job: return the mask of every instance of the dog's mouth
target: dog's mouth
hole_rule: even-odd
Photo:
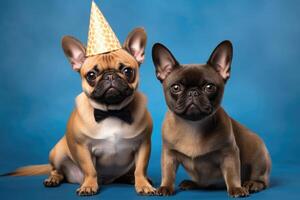
[[[111,87],[109,88],[105,91],[103,95],[106,100],[107,101],[112,104],[117,103],[118,99],[120,100],[124,100],[123,99],[122,97],[125,95],[122,95],[121,90],[120,92],[117,88],[113,87]]]
[[[105,96],[109,96],[120,95],[121,92],[116,88],[115,87],[111,87],[107,89],[104,93]]]
[[[186,107],[184,114],[185,117],[191,120],[195,120],[201,118],[202,114],[200,109],[196,104],[192,103]]]
[[[192,114],[197,114],[201,112],[199,108],[196,104],[192,103],[186,107],[185,112],[185,113]]]
[[[184,109],[183,109],[178,112],[176,112],[177,114],[185,119],[193,121],[196,121],[201,120],[208,116],[212,113],[212,107],[207,107],[204,108],[192,102],[190,104],[186,105]]]
[[[187,112],[189,110],[196,110],[200,111],[199,107],[196,105],[196,104],[192,103],[186,107]]]
[[[133,90],[129,88],[125,89],[126,90],[121,90],[118,88],[111,85],[112,86],[110,86],[106,88],[101,88],[100,91],[97,89],[91,94],[91,98],[95,100],[96,102],[103,103],[109,105],[116,105],[122,103],[125,99],[133,94]]]

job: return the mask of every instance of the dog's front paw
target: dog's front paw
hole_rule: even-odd
[[[145,185],[135,185],[136,192],[141,195],[154,195],[156,191],[156,189],[149,184]]]
[[[158,188],[156,192],[156,195],[163,196],[170,196],[174,194],[175,192],[175,190],[171,187],[166,186],[162,186]]]
[[[234,188],[230,188],[228,192],[230,196],[231,197],[236,198],[241,197],[245,197],[249,196],[249,193],[247,189],[243,187],[232,187]]]
[[[265,189],[265,184],[261,183],[263,182],[253,181],[245,181],[247,182],[243,183],[243,187],[244,187],[250,192],[248,193],[253,193],[258,192],[264,189]]]
[[[146,177],[135,177],[135,188],[137,193],[141,195],[154,195],[156,191],[156,189],[151,185]]]
[[[89,196],[97,194],[99,190],[98,185],[92,185],[88,186],[83,184],[81,187],[76,190],[77,195],[82,196]]]

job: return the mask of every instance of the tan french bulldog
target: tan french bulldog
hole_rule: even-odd
[[[174,193],[175,189],[174,185],[177,167],[181,164],[189,174],[192,180],[188,180],[182,181],[179,187],[184,190],[190,189],[227,187],[227,191],[231,197],[241,197],[248,196],[249,193],[261,191],[269,185],[269,176],[271,165],[271,161],[266,147],[262,140],[254,133],[227,115],[221,106],[221,102],[224,90],[225,83],[229,78],[233,51],[231,42],[225,41],[218,45],[211,55],[206,64],[193,64],[181,65],[166,47],[158,43],[153,46],[152,53],[153,61],[156,68],[156,75],[162,84],[168,109],[163,125],[162,132],[163,141],[162,164],[162,180],[161,185],[157,192],[158,195],[170,195]]]
[[[45,187],[52,187],[57,186],[64,181],[81,184],[77,191],[77,195],[95,195],[99,190],[99,184],[105,184],[115,182],[134,183],[137,193],[145,195],[153,194],[155,190],[150,183],[146,174],[150,153],[151,144],[152,120],[146,106],[147,101],[145,96],[137,91],[139,80],[139,66],[144,60],[144,54],[147,36],[143,28],[136,28],[127,37],[122,49],[89,57],[84,56],[86,49],[80,41],[70,36],[65,36],[62,40],[63,49],[74,70],[80,73],[83,92],[76,97],[75,108],[68,121],[66,133],[51,151],[49,156],[50,164],[24,167],[8,174],[15,176],[50,174],[44,182]]]

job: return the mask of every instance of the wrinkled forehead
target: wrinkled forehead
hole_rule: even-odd
[[[169,84],[180,83],[186,85],[198,85],[203,83],[204,82],[208,82],[216,84],[222,84],[222,80],[218,73],[210,66],[206,64],[189,64],[185,65],[181,65],[181,67],[177,69],[173,72],[170,75],[167,79]]]
[[[96,66],[99,70],[116,69],[120,69],[118,68],[122,65],[129,66],[133,68],[138,68],[138,63],[133,56],[130,55],[127,51],[123,49],[120,49],[115,51],[103,54],[101,54],[89,57],[86,59],[81,70],[81,74],[85,74]]]

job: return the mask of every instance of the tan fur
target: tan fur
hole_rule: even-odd
[[[94,139],[103,139],[101,135],[96,136],[101,129],[104,123],[96,123],[93,116],[93,107],[88,96],[90,87],[85,80],[83,81],[83,88],[85,89],[85,93],[80,94],[76,99],[76,107],[72,114],[68,123],[66,135],[54,148],[51,152],[50,157],[51,164],[53,163],[55,170],[61,171],[59,170],[64,160],[70,159],[72,163],[77,163],[79,168],[83,171],[84,176],[76,181],[69,177],[65,177],[71,182],[82,182],[81,188],[83,189],[90,188],[93,192],[98,190],[97,176],[101,174],[101,168],[97,170],[97,166],[94,166],[94,158],[87,146],[93,145]],[[150,193],[154,191],[154,189],[149,183],[146,176],[146,170],[148,163],[150,152],[150,140],[152,129],[152,120],[145,106],[146,102],[145,98],[140,92],[135,92],[133,99],[128,105],[132,111],[132,116],[134,116],[134,123],[130,125],[123,125],[124,132],[121,136],[125,139],[136,139],[141,142],[137,149],[133,151],[137,153],[135,162],[136,170],[136,189],[138,193]],[[80,72],[81,76],[84,77],[86,72],[97,64],[99,70],[105,70],[109,67],[118,67],[120,62],[136,69],[136,80],[130,85],[134,88],[137,88],[139,79],[138,72],[138,64],[126,51],[121,49],[114,52],[102,55],[98,55],[87,59],[84,64]],[[107,182],[108,183],[119,177],[118,175]],[[109,160],[105,161],[105,159],[101,162],[108,162]]]
[[[93,134],[99,129],[101,129],[101,123],[97,124],[94,120],[91,111],[93,109],[89,103],[88,99],[83,92],[82,94],[77,97],[76,104],[76,108],[73,112],[68,123],[66,136],[61,139],[53,149],[50,154],[50,161],[54,168],[56,170],[61,174],[65,174],[63,165],[65,161],[69,162],[71,161],[79,165],[85,175],[84,179],[77,181],[70,177],[64,177],[70,182],[77,182],[82,183],[81,188],[91,188],[96,190],[98,189],[97,178],[97,174],[101,173],[101,169],[96,169],[93,163],[93,156],[86,146],[90,145],[93,141]],[[130,106],[132,106],[133,112],[133,116],[135,116],[135,122],[131,125],[131,129],[137,130],[133,133],[126,132],[126,125],[124,128],[124,139],[132,139],[137,138],[141,143],[136,151],[137,154],[135,159],[136,170],[135,168],[136,180],[136,184],[135,182],[137,192],[142,193],[146,193],[153,192],[154,188],[149,183],[147,179],[146,173],[150,152],[152,125],[152,121],[150,116],[144,105],[146,104],[144,96],[137,92],[136,96]],[[114,179],[118,178],[117,175]]]
[[[92,195],[97,193],[99,189],[99,182],[104,184],[113,182],[123,176],[134,176],[135,182],[135,189],[140,194],[153,194],[155,190],[149,182],[147,176],[147,168],[150,155],[152,126],[152,119],[146,107],[147,101],[145,96],[141,93],[137,91],[139,80],[139,65],[143,60],[144,50],[146,42],[146,32],[141,28],[137,28],[132,31],[127,38],[123,49],[86,58],[83,57],[85,49],[81,43],[73,37],[69,36],[63,37],[62,44],[65,53],[75,71],[79,71],[82,79],[82,84],[83,92],[77,96],[75,103],[75,107],[69,119],[65,135],[59,141],[50,152],[49,157],[50,164],[43,167],[31,167],[18,170],[13,174],[28,175],[34,174],[33,170],[39,170],[35,173],[50,173],[48,178],[44,182],[45,186],[53,187],[58,185],[64,180],[71,183],[77,183],[81,184],[77,191],[78,195]],[[135,72],[135,80],[127,84],[134,91],[132,95],[127,98],[117,105],[110,105],[94,101],[90,96],[94,89],[93,85],[88,84],[86,77],[87,72],[96,67],[99,72],[96,82],[102,77],[101,72],[110,69],[114,69],[122,79],[127,80],[125,76],[120,72],[121,63],[132,68]],[[110,116],[97,123],[94,116],[94,109],[109,110],[120,110],[126,106],[130,111],[134,121],[130,124],[116,117]],[[132,46],[141,48],[131,49]],[[134,168],[134,174],[130,173]]]

